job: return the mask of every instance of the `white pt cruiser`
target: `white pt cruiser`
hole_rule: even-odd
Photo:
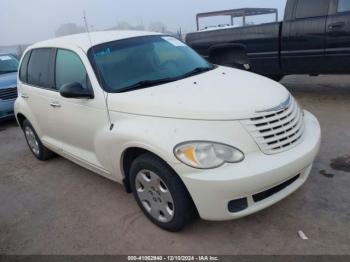
[[[302,110],[296,101],[283,86],[266,78],[244,71],[210,64],[182,42],[170,36],[147,32],[113,31],[76,35],[45,41],[29,47],[22,58],[18,79],[19,96],[15,104],[15,113],[31,151],[39,160],[46,160],[53,156],[54,152],[92,171],[117,182],[123,183],[126,190],[133,193],[138,204],[144,213],[153,223],[166,230],[178,231],[196,215],[207,220],[226,220],[239,218],[261,210],[279,201],[298,189],[307,179],[319,148],[321,135],[319,123],[311,113]]]

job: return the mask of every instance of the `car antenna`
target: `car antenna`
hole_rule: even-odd
[[[89,41],[91,46],[91,48],[93,55],[94,60],[96,56],[95,54],[94,47],[90,33],[86,16],[86,12],[84,10],[83,14],[83,18],[87,34],[88,34]],[[108,104],[108,93],[106,94],[104,90],[103,93],[103,94],[107,111],[107,117],[110,124],[110,131],[113,129],[114,125],[111,120]],[[99,67],[97,63],[96,62],[97,70],[97,75],[100,85],[102,82],[102,76],[101,78]]]

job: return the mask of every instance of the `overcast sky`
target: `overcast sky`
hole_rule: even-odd
[[[199,12],[248,7],[266,7],[279,8],[280,12],[280,19],[282,19],[286,0],[0,0],[0,45],[10,45],[30,43],[43,40],[54,37],[54,33],[60,24],[72,22],[83,26],[83,12],[85,9],[89,23],[98,29],[103,29],[114,26],[120,21],[126,21],[134,25],[143,23],[147,27],[150,21],[156,22],[157,21],[163,22],[169,30],[176,31],[181,27],[185,32],[190,31],[195,29],[195,14]]]

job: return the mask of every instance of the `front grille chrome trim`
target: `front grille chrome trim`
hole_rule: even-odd
[[[256,117],[242,121],[243,124],[254,139],[263,153],[268,154],[277,154],[288,150],[299,144],[302,140],[304,133],[304,122],[303,113],[295,99],[291,96],[288,106],[285,108],[279,108],[279,111],[272,112],[270,111],[259,113]]]

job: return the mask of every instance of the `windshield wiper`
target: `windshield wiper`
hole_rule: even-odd
[[[117,92],[127,92],[129,91],[141,89],[158,85],[175,81],[179,78],[162,78],[164,79],[152,80],[144,80],[137,82],[137,83],[127,87],[123,88]]]
[[[197,67],[189,72],[182,75],[178,77],[169,78],[165,78],[156,80],[144,80],[137,82],[137,83],[119,90],[118,89],[118,93],[127,92],[150,87],[162,84],[176,81],[182,79],[199,74],[205,72],[209,71],[215,68],[214,66],[211,66],[207,67]]]
[[[208,67],[197,67],[192,70],[189,72],[181,76],[181,78],[184,78],[192,76],[205,72],[209,71],[215,68],[213,67],[215,66],[210,66]]]

